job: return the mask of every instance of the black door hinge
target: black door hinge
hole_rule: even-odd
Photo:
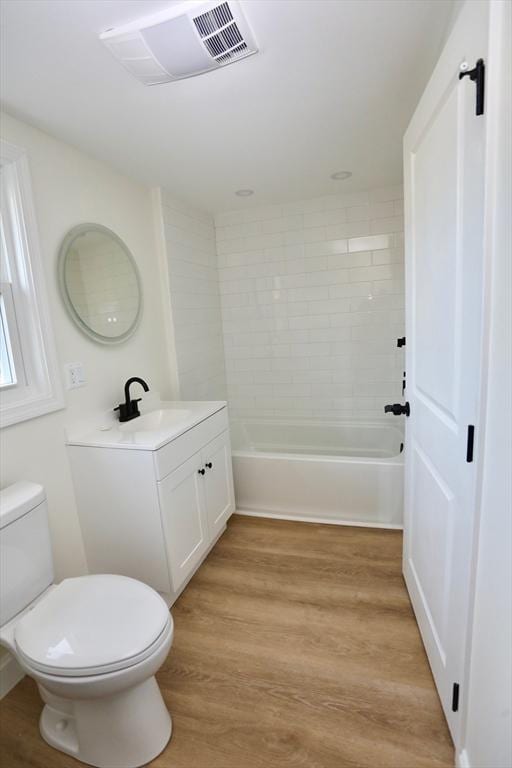
[[[467,442],[466,461],[469,463],[473,462],[474,440],[474,435],[475,427],[472,425],[468,425],[467,432]]]
[[[459,707],[459,686],[458,682],[453,684],[452,699],[452,710],[453,712],[457,712]]]
[[[397,347],[401,348],[402,347],[406,345],[406,338],[404,335],[403,337],[397,338]]]
[[[484,102],[485,80],[485,65],[483,59],[479,59],[476,63],[475,67],[471,70],[463,71],[459,73],[459,80],[460,80],[467,76],[476,83],[476,115],[479,116],[484,114]]]

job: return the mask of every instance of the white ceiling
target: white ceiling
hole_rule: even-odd
[[[401,180],[401,137],[437,57],[452,11],[452,0],[245,0],[242,4],[260,48],[258,55],[199,77],[147,88],[131,77],[97,39],[100,32],[174,4],[171,0],[2,0],[3,56],[1,96],[4,109],[151,185],[164,184],[178,196],[206,210],[217,211],[396,183]],[[329,177],[332,172],[346,169],[353,171],[351,180],[334,182]],[[251,199],[234,197],[234,190],[249,187],[257,192]]]

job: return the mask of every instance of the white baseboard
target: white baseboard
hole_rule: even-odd
[[[14,658],[11,654],[7,654],[0,659],[0,699],[6,696],[24,676],[25,674]]]
[[[456,755],[456,768],[471,768],[467,753],[465,749]]]
[[[234,512],[239,515],[300,522],[326,524],[335,525],[361,527],[400,530],[404,529],[402,525],[351,521],[300,515],[289,515],[268,511],[260,511],[252,510],[238,509]]]

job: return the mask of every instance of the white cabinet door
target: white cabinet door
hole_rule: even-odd
[[[161,509],[169,565],[174,589],[176,593],[187,579],[195,570],[209,545],[209,536],[206,519],[204,501],[204,478],[201,454],[198,452],[158,484]]]
[[[209,532],[211,541],[218,534],[235,508],[232,469],[231,448],[229,434],[227,430],[206,446],[202,453],[204,466],[206,471],[204,478],[206,508]]]
[[[411,409],[406,438],[404,575],[451,733],[456,743],[460,725],[459,686],[463,697],[464,646],[468,616],[470,568],[475,511],[475,468],[471,446],[473,429],[478,431],[483,260],[485,114],[476,114],[476,84],[467,77],[459,81],[459,68],[464,59],[466,69],[475,67],[477,60],[486,57],[488,4],[467,2],[462,11],[405,136],[407,380],[407,396]]]

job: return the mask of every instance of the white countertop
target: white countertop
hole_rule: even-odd
[[[227,406],[226,401],[167,401],[159,403],[158,407],[142,414],[138,417],[127,422],[111,421],[68,438],[67,445],[85,446],[105,448],[119,448],[131,450],[148,450],[153,451],[174,440],[201,422]]]

